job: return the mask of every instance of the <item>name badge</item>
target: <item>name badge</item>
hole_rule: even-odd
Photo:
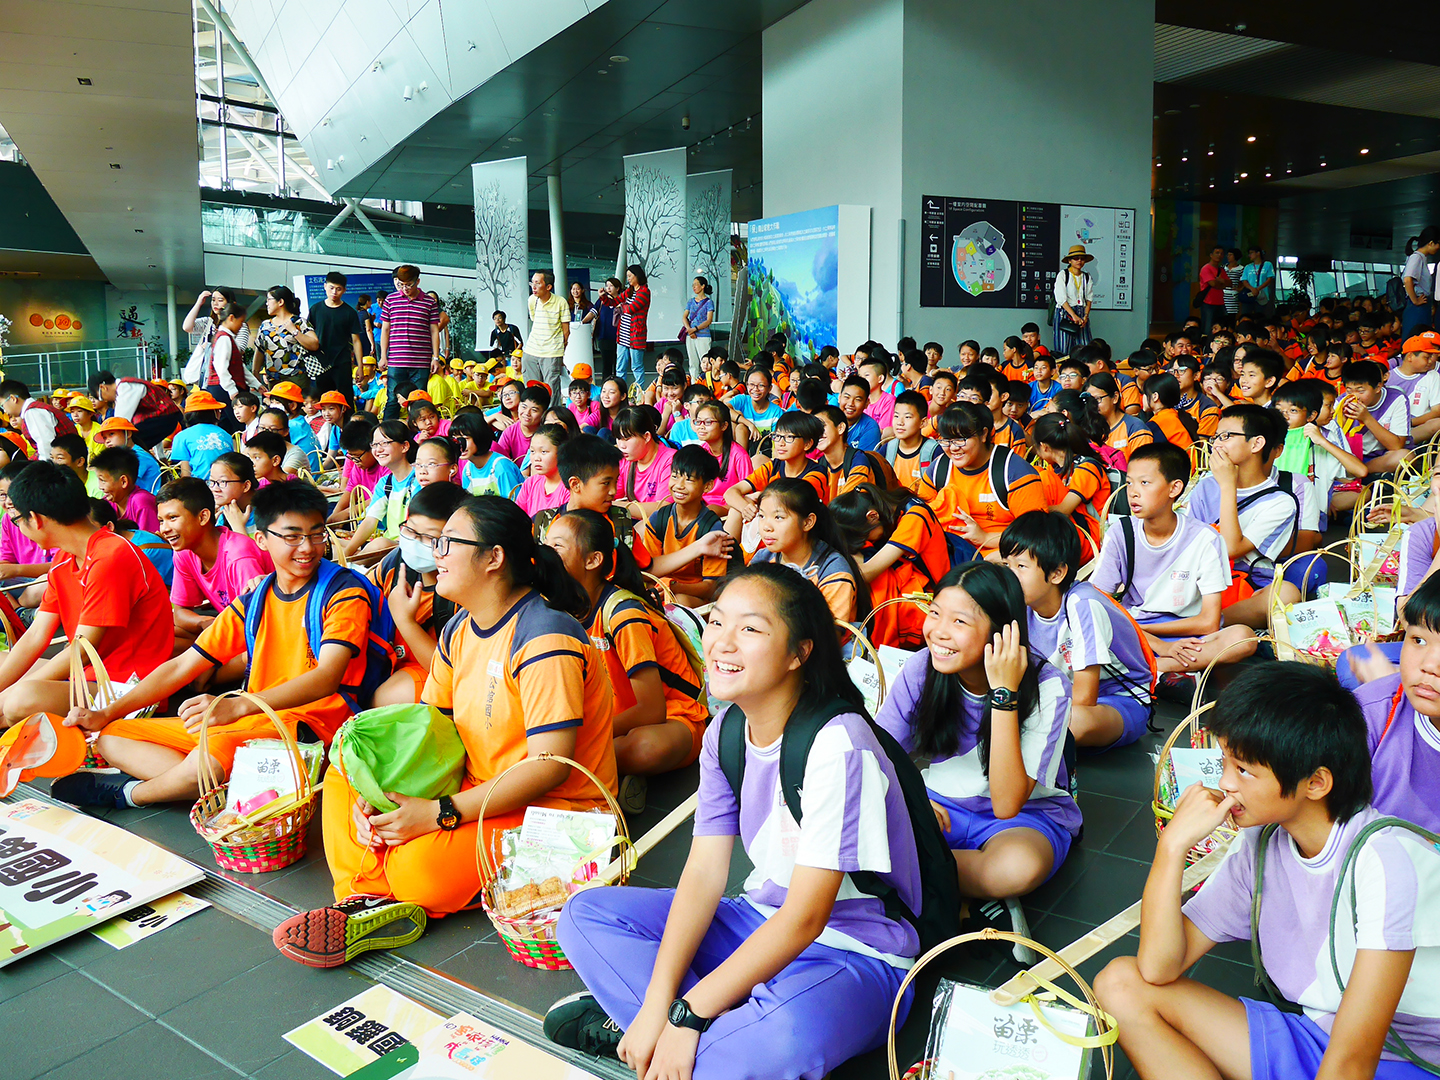
[[[979,502],[985,502],[998,503],[998,497],[992,492],[981,492],[979,495]]]
[[[497,660],[491,660],[488,664],[488,673],[490,677],[498,679],[502,677],[503,673],[503,668],[501,663]]]

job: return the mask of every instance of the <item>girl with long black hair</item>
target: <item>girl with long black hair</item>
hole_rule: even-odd
[[[926,647],[907,661],[875,719],[911,752],[918,751],[931,760],[924,773],[933,808],[955,856],[962,894],[976,899],[1021,897],[1048,879],[1063,862],[1082,822],[1079,808],[1069,792],[1064,747],[1069,718],[1070,683],[1056,669],[1031,656],[1028,645],[1027,611],[1020,583],[1010,570],[982,560],[955,567],[940,580],[923,627]]]
[[[1103,535],[1104,512],[1112,487],[1106,467],[1083,424],[1070,419],[1062,411],[1039,416],[1032,429],[1031,439],[1041,466],[1042,481],[1047,487],[1047,505],[1072,518],[1087,542],[1085,554],[1087,560],[1098,552]]]
[[[836,529],[832,516],[812,484],[804,480],[782,477],[767,485],[760,498],[757,515],[761,546],[752,559],[752,565],[772,562],[790,567],[817,585],[829,604],[835,620],[857,624],[869,615],[872,607],[871,596],[862,573]]]
[[[779,566],[761,564],[744,569],[728,582],[714,605],[703,638],[707,677],[716,695],[733,704],[705,732],[692,849],[675,891],[618,886],[576,893],[563,907],[556,935],[588,991],[556,1002],[545,1018],[545,1031],[553,1041],[594,1054],[616,1055],[640,1076],[691,1076],[696,1080],[765,1076],[818,1077],[883,1042],[900,981],[920,949],[913,926],[887,917],[881,900],[858,891],[848,875],[873,870],[914,910],[920,881],[914,831],[894,767],[881,747],[840,653],[825,600],[811,583]],[[785,728],[810,708],[838,698],[843,710],[821,726],[805,761],[799,822],[789,812],[781,789],[779,761]],[[738,836],[754,868],[741,897],[725,897],[733,846]],[[738,794],[722,767],[722,732],[742,723]],[[899,1007],[902,1021],[911,1004],[908,994]]]

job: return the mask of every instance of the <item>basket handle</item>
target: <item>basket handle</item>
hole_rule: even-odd
[[[86,638],[77,634],[72,641],[70,655],[70,706],[94,710],[97,700],[113,701],[116,697],[113,683],[106,667],[95,646]],[[88,661],[96,683],[95,693],[91,695],[84,669]]]
[[[875,606],[863,621],[858,625],[867,635],[871,628],[872,621],[880,611],[889,606],[904,603],[913,603],[918,607],[927,608],[933,599],[930,594],[922,592],[914,592],[892,597]]]
[[[1113,1077],[1113,1046],[1119,1035],[1115,1019],[1101,1009],[1092,989],[1084,979],[1067,961],[1044,945],[1017,934],[988,927],[980,932],[961,934],[935,946],[918,959],[906,974],[896,994],[891,1013],[887,1037],[888,1068],[891,1080],[900,1080],[901,1075],[896,1055],[896,1040],[898,1011],[905,992],[923,968],[944,953],[957,946],[978,940],[1004,941],[1027,946],[1046,957],[1072,979],[1083,995],[1084,1002],[1046,981],[1037,979],[1049,992],[1088,1014],[1096,1021],[1097,1035],[1078,1039],[1056,1031],[1041,1015],[1038,1001],[1033,992],[1024,996],[1044,1026],[1072,1045],[1080,1045],[1099,1048],[1104,1062],[1107,1080]]]
[[[227,698],[241,698],[253,705],[270,720],[277,730],[289,754],[296,782],[296,798],[301,804],[314,796],[308,769],[304,767],[295,738],[272,707],[257,696],[244,690],[233,690],[215,696],[202,714],[198,736],[197,773],[200,799],[204,799],[221,786],[208,753],[208,736],[212,718],[220,702]]]
[[[1242,638],[1229,644],[1220,650],[1203,671],[1197,676],[1195,688],[1192,698],[1190,714],[1192,719],[1199,711],[1204,689],[1214,669],[1226,654],[1237,647],[1248,643],[1252,640],[1257,643],[1268,640],[1273,641],[1271,635],[1264,633],[1257,633],[1253,639]]]
[[[344,550],[344,545],[342,541],[333,529],[327,528],[326,533],[329,538],[332,558],[339,567],[349,568],[349,561]]]
[[[617,837],[614,843],[620,844],[627,854],[620,856],[626,861],[621,865],[617,883],[625,884],[636,860],[623,811],[616,799],[594,773],[578,762],[568,757],[546,751],[534,757],[522,758],[501,771],[491,782],[478,811],[476,842],[476,867],[482,888],[487,888],[498,872],[492,864],[485,840],[484,821],[490,801],[501,780],[516,769],[541,762],[550,761],[561,763],[579,771],[588,778],[604,798],[617,822]]]
[[[1159,805],[1161,774],[1164,769],[1166,760],[1182,731],[1193,733],[1199,729],[1199,718],[1214,707],[1216,703],[1212,701],[1205,704],[1190,714],[1174,728],[1158,752],[1152,792],[1152,802]]]

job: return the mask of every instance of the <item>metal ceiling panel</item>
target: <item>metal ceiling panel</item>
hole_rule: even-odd
[[[1181,81],[1185,78],[1290,47],[1285,43],[1160,23],[1155,24],[1155,80],[1159,82]]]

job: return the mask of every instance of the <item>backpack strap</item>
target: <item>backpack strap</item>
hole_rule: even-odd
[[[996,446],[992,451],[990,463],[990,480],[993,491],[1000,505],[1005,509],[1009,510],[1007,473],[1011,452],[1009,448]]]
[[[264,577],[258,586],[247,595],[248,599],[244,601],[244,629],[248,656],[254,656],[259,625],[262,617],[266,598],[274,585],[277,576],[272,572]],[[249,665],[247,663],[247,690]]]
[[[721,716],[718,743],[718,757],[722,773],[726,778],[738,805],[740,800],[745,764],[745,732],[747,720],[743,710],[737,705],[731,704]]]
[[[1124,573],[1122,579],[1122,586],[1115,597],[1116,601],[1121,601],[1133,585],[1136,561],[1136,535],[1133,517],[1126,515],[1119,520],[1124,540]]]
[[[1251,951],[1255,985],[1260,988],[1278,1009],[1285,1012],[1298,1013],[1302,1011],[1299,1006],[1291,1002],[1282,995],[1269,976],[1263,964],[1259,931],[1264,867],[1268,845],[1278,828],[1278,824],[1270,824],[1263,827],[1256,849],[1252,893],[1251,916]]]

